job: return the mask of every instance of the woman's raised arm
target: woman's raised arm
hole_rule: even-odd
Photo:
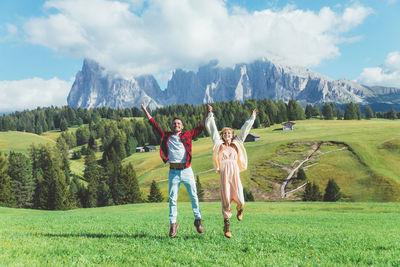
[[[239,140],[240,142],[244,142],[245,139],[249,133],[253,125],[257,114],[258,114],[258,110],[254,109],[251,116],[244,124],[239,132],[236,136]]]
[[[215,146],[216,142],[220,141],[221,139],[218,133],[218,130],[216,126],[214,116],[212,112],[212,108],[209,104],[208,107],[208,114],[205,123],[206,128],[212,139]]]

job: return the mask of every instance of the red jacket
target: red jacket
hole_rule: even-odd
[[[190,167],[191,162],[192,158],[192,139],[193,139],[200,135],[203,130],[204,130],[204,126],[200,125],[198,125],[190,131],[182,131],[179,135],[182,142],[187,152],[186,164],[186,168]],[[161,135],[160,154],[161,157],[164,162],[164,163],[168,162],[168,145],[169,137],[174,133],[172,132],[166,132],[155,122],[154,118],[150,118],[149,123],[151,124],[155,131],[156,131]]]

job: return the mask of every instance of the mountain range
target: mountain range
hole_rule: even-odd
[[[89,59],[84,59],[82,70],[78,72],[67,99],[68,105],[73,107],[92,108],[105,106],[117,108],[136,107],[145,102],[151,110],[161,106],[176,104],[199,104],[234,100],[243,101],[247,99],[259,99],[268,98],[274,100],[282,99],[287,102],[291,99],[295,99],[301,104],[320,104],[330,102],[341,104],[347,103],[351,101],[360,104],[375,107],[400,107],[400,89],[378,86],[367,86],[346,79],[334,80],[304,67],[290,66],[265,59],[252,62],[236,64],[233,68],[220,68],[217,61],[212,61],[208,64],[201,67],[196,72],[179,69],[175,70],[165,90],[162,90],[153,75],[143,75],[128,79],[121,78],[118,74],[108,72],[96,62]]]

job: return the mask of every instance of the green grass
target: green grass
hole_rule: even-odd
[[[262,177],[282,180],[288,175],[277,168],[265,166],[266,161],[277,158],[279,163],[288,164],[297,159],[303,159],[304,154],[300,158],[292,153],[290,143],[297,142],[311,142],[330,141],[348,144],[352,151],[347,150],[329,153],[320,157],[318,164],[310,168],[306,173],[309,179],[318,183],[322,191],[330,178],[334,179],[348,196],[347,200],[360,201],[400,201],[400,166],[400,153],[396,150],[400,136],[400,121],[373,119],[374,120],[348,121],[336,121],[312,120],[296,121],[296,129],[292,131],[278,131],[279,125],[262,129],[254,129],[250,132],[258,134],[261,138],[258,142],[244,143],[248,154],[248,170],[240,174],[242,182],[248,189],[255,188],[266,191],[270,190],[271,186],[261,181]],[[136,153],[123,162],[133,162],[138,176],[139,182],[145,192],[148,192],[148,188],[152,180],[161,181],[159,185],[165,197],[167,197],[168,183],[164,180],[168,178],[168,166],[164,165],[159,157],[159,151],[155,152],[145,153]],[[199,175],[204,188],[213,188],[218,187],[219,177],[217,173],[213,172],[200,173],[214,168],[211,159],[212,144],[210,137],[193,141],[193,158],[192,165],[195,175]],[[181,187],[179,198],[188,201],[187,190]],[[321,147],[321,151],[325,152],[342,146],[329,145]],[[284,156],[274,153],[281,150],[291,152]],[[300,154],[304,146],[300,146],[295,148]]]
[[[240,174],[242,182],[246,188],[265,192],[269,192],[273,188],[264,179],[280,181],[286,178],[287,173],[274,166],[269,165],[265,162],[273,160],[281,164],[288,165],[296,160],[303,160],[306,155],[307,146],[303,145],[293,146],[289,144],[296,142],[313,142],[330,141],[344,143],[349,146],[350,150],[334,152],[323,155],[317,160],[317,164],[305,171],[310,181],[316,181],[323,190],[329,179],[334,179],[350,201],[400,201],[400,120],[393,120],[373,119],[357,121],[336,121],[312,120],[296,121],[296,129],[292,131],[279,131],[280,125],[262,129],[254,129],[250,131],[261,136],[260,141],[244,144],[248,153],[248,170]],[[163,195],[167,198],[168,184],[168,166],[162,162],[159,156],[159,147],[156,152],[142,153],[135,153],[124,160],[123,165],[131,162],[134,166],[143,194],[147,196],[152,179],[158,181]],[[219,175],[213,171],[212,156],[212,142],[209,137],[199,139],[193,143],[193,158],[192,165],[195,175],[199,175],[203,188],[208,189],[218,195],[215,190],[219,183]],[[10,132],[0,132],[0,151],[7,151],[13,150],[26,152],[32,142],[51,142],[60,132],[48,132],[40,136],[26,133]],[[71,162],[72,173],[82,176],[84,168],[84,159]],[[186,201],[190,200],[183,186],[179,194],[179,198]],[[322,145],[321,151],[326,152],[342,145]],[[284,152],[280,154],[275,152]]]
[[[0,132],[0,151],[7,153],[11,151],[24,153],[28,153],[29,147],[33,144],[37,145],[40,144],[55,144],[55,141],[45,136],[40,136],[35,134],[22,132],[12,131],[6,132]]]
[[[140,204],[112,207],[66,211],[43,211],[0,208],[0,266],[186,266],[365,266],[400,266],[399,250],[400,216],[400,205],[396,203],[305,203],[299,202],[247,203],[243,221],[231,220],[232,239],[225,239],[222,230],[223,222],[219,202],[201,203],[205,235],[199,235],[195,230],[189,202],[179,202],[178,207],[179,212],[178,221],[180,225],[176,238],[168,238],[168,203]]]
[[[41,135],[41,136],[46,137],[56,142],[57,138],[62,134],[62,131],[58,130],[50,130],[52,131],[43,132]],[[80,127],[76,125],[74,126],[70,127],[69,126],[68,131],[74,133]]]

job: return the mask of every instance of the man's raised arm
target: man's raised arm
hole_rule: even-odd
[[[140,105],[145,115],[149,121],[150,124],[156,132],[157,131],[162,137],[164,134],[164,130],[156,123],[154,119],[149,113],[146,108],[146,104],[144,103]]]
[[[195,138],[199,135],[201,134],[205,127],[205,122],[208,115],[208,113],[212,111],[212,107],[209,105],[207,105],[206,112],[203,119],[200,124],[196,127],[192,129],[192,137]]]
[[[149,121],[152,117],[149,113],[146,108],[146,104],[144,103],[140,105],[142,106],[141,107],[145,115],[148,119]]]

